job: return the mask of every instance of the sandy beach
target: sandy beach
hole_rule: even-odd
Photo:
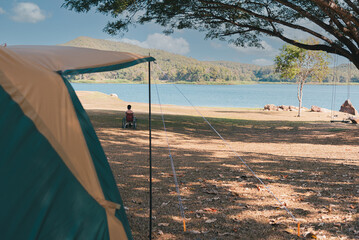
[[[317,122],[315,121],[323,122],[331,120],[331,111],[323,112],[316,112],[302,111],[302,116],[298,118],[296,111],[289,112],[287,111],[264,111],[260,109],[232,108],[199,107],[195,107],[202,113],[206,115],[204,117],[223,118],[265,121],[288,121],[311,122]],[[114,97],[110,97],[107,95],[99,92],[79,91],[77,93],[83,104],[85,109],[97,109],[119,111],[125,111],[128,104],[132,104],[138,113],[148,113],[148,104],[144,103],[136,103],[126,102]],[[198,116],[196,110],[191,107],[170,105],[162,105],[162,111],[167,115],[175,115]],[[333,115],[337,115],[334,120],[342,120],[348,118],[348,115],[337,111],[334,111]],[[156,115],[161,113],[159,105],[153,103],[152,108],[152,112]]]
[[[163,129],[159,106],[153,104],[153,214],[153,239],[299,239],[303,237],[321,239],[359,239],[359,144],[358,125],[341,123],[330,123],[331,113],[303,112],[302,118],[296,117],[297,112],[270,112],[259,109],[217,108],[198,108],[225,139],[226,144],[212,131],[192,107],[162,105],[168,134]],[[99,92],[76,92],[88,113],[106,153],[126,208],[134,239],[148,239],[148,105],[140,103],[129,103]],[[173,178],[166,137],[173,157],[185,214],[186,232],[183,231],[183,221],[179,208],[177,195]],[[132,105],[138,119],[138,129],[121,129],[121,120],[128,103]],[[336,120],[348,118],[344,113],[335,112]],[[260,179],[281,202],[282,206],[256,177]],[[252,169],[256,176],[243,164],[242,160]],[[300,223],[300,237],[298,237],[298,223]]]

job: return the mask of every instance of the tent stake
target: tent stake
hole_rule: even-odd
[[[149,174],[150,180],[149,178],[150,183],[149,187],[150,195],[149,203],[150,207],[149,220],[149,239],[151,240],[152,238],[152,147],[151,142],[152,138],[151,135],[152,131],[151,126],[151,68],[150,61],[148,62],[149,74],[148,72],[149,80]]]

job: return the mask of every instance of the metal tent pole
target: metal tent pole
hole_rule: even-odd
[[[152,141],[151,133],[152,135],[151,122],[151,62],[148,62],[149,74],[148,72],[149,80],[149,124],[149,178],[150,176],[149,182],[150,180],[149,189],[149,198],[150,196],[149,203],[150,207],[149,220],[149,239],[151,240],[152,238],[152,144],[151,139]]]

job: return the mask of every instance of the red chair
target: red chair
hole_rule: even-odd
[[[137,120],[133,113],[127,113],[126,111],[126,116],[123,118],[122,123],[122,127],[125,128],[131,128],[136,129],[137,125]]]
[[[133,122],[134,116],[134,114],[132,113],[126,113],[126,122]]]

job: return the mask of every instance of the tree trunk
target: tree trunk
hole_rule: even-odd
[[[300,80],[298,84],[298,89],[297,96],[299,103],[298,117],[302,116],[301,115],[302,101],[303,92],[303,88],[305,80],[301,79]]]

